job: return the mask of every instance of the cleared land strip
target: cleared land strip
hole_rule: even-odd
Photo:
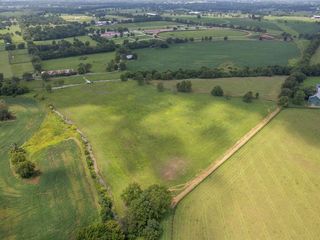
[[[79,86],[89,84],[91,84],[105,82],[116,82],[121,80],[119,79],[115,79],[111,80],[103,80],[89,81],[92,83],[86,83],[70,84],[57,87],[54,87],[51,89],[55,90],[67,88]]]
[[[187,183],[186,186],[183,191],[173,198],[171,205],[173,208],[186,196],[202,182],[225,162],[243,146],[254,136],[272,120],[281,110],[281,108],[277,108],[274,112],[270,113],[267,117],[262,120],[258,125],[253,128],[245,135],[233,146],[228,150],[226,152],[218,161],[214,161],[210,166],[199,175],[195,178]]]

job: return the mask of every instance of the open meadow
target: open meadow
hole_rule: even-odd
[[[248,33],[244,31],[235,30],[231,29],[217,28],[211,28],[213,29],[193,30],[176,31],[168,32],[164,32],[159,34],[160,37],[165,38],[173,37],[174,38],[189,38],[200,39],[203,37],[223,38],[226,36],[231,38],[236,37],[242,37],[242,38],[247,35],[248,35]]]
[[[319,198],[320,172],[319,141],[320,132],[318,123],[320,116],[320,111],[316,110],[288,109],[282,111],[275,119],[229,160],[186,197],[177,207],[173,220],[167,220],[165,233],[162,239],[200,239],[317,239],[320,233]]]
[[[72,239],[77,229],[90,223],[98,218],[96,193],[89,175],[83,155],[75,141],[70,138],[75,137],[72,130],[61,122],[54,114],[46,114],[43,108],[32,99],[18,97],[14,99],[6,99],[17,119],[13,121],[0,124],[0,239]],[[10,146],[14,143],[24,146],[28,153],[29,158],[37,165],[41,172],[40,176],[27,181],[16,178],[11,168],[8,153]]]
[[[286,77],[280,76],[276,76],[272,77],[259,77],[237,78],[238,77],[230,78],[206,79],[189,79],[192,83],[192,88],[193,92],[198,93],[202,93],[209,94],[214,86],[221,86],[226,96],[242,97],[246,92],[251,91],[254,93],[258,92],[260,97],[260,98],[268,100],[277,100],[280,90],[281,85],[284,81]],[[166,80],[162,81],[156,80],[158,81],[153,81],[155,84],[159,82],[163,83],[165,88],[169,89],[172,91],[176,91],[176,84],[182,80],[172,80],[168,81]]]
[[[290,43],[278,41],[238,41],[224,41],[202,42],[173,45],[166,49],[142,49],[136,50],[139,60],[128,62],[128,70],[133,70],[137,69],[146,70],[154,69],[159,70],[177,69],[181,68],[190,69],[197,69],[203,66],[210,67],[227,66],[225,65],[236,66],[248,66],[253,67],[273,65],[287,65],[289,60],[290,59],[299,57],[299,51],[294,43]]]
[[[105,72],[106,70],[107,63],[111,61],[115,56],[115,52],[111,52],[109,53],[101,53],[86,55],[71,57],[70,57],[48,60],[43,61],[43,68],[46,70],[70,69],[78,70],[77,69],[79,64],[82,63],[88,63],[92,64],[92,68],[91,71],[95,73],[98,72]]]
[[[31,62],[30,63],[30,58],[25,51],[26,50],[16,50],[11,53],[7,51],[0,51],[0,59],[1,63],[0,68],[0,72],[4,74],[5,78],[9,78],[13,76],[19,76],[17,77],[23,76],[21,75],[25,72],[33,73],[33,68]],[[10,64],[9,55],[10,53],[10,58],[12,62],[12,64]],[[12,56],[15,56],[13,60]]]
[[[274,103],[268,101],[258,100],[251,104],[244,103],[241,99],[233,98],[229,100],[217,98],[202,94],[174,94],[168,91],[160,93],[151,85],[139,86],[133,81],[128,82],[108,83],[98,83],[60,90],[49,95],[48,102],[53,104],[76,124],[87,136],[92,144],[102,173],[112,190],[117,210],[123,211],[119,196],[123,189],[131,182],[137,182],[143,186],[147,186],[153,183],[162,183],[168,186],[184,183],[205,168],[231,146],[241,137],[254,126],[275,107]]]

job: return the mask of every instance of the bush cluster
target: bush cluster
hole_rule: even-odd
[[[35,164],[28,160],[26,156],[27,154],[23,147],[18,147],[15,143],[10,150],[9,154],[11,163],[14,168],[15,173],[16,173],[22,178],[28,178],[32,177],[37,173],[36,169]]]

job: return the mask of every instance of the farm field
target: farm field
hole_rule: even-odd
[[[320,116],[320,110],[285,109],[274,120],[237,153],[186,197],[177,207],[174,218],[173,229],[168,228],[163,236],[163,239],[211,239],[213,235],[215,239],[317,239],[320,233],[319,227],[320,221],[319,191],[320,177],[319,137],[320,133],[318,123]],[[171,224],[167,219],[166,226]],[[169,232],[173,232],[173,236],[170,236]]]
[[[29,54],[27,49],[20,49],[22,50],[18,50],[8,51],[9,58],[9,62],[12,64],[26,63],[30,63],[31,62],[31,58]]]
[[[9,63],[9,59],[8,52],[6,51],[0,51],[0,59],[1,63],[0,68],[0,72],[2,72],[3,73],[5,78],[9,78],[13,76],[23,76],[21,75],[25,72],[33,72],[33,68],[31,62],[18,63],[12,64]],[[25,58],[25,56],[19,56],[18,59]]]
[[[105,72],[107,63],[111,61],[114,58],[115,54],[114,52],[111,52],[107,53],[102,53],[94,54],[79,56],[62,58],[42,61],[44,70],[48,70],[69,69],[77,69],[79,64],[82,63],[91,63],[92,67],[91,71],[94,72]]]
[[[226,36],[231,37],[242,37],[248,34],[247,32],[241,31],[236,30],[219,28],[214,28],[216,29],[196,30],[177,31],[169,32],[164,32],[159,34],[160,37],[166,38],[170,37],[181,38],[191,38],[200,39],[205,36],[210,37],[210,36],[214,38],[222,38]]]
[[[225,41],[203,42],[173,45],[166,49],[144,49],[136,50],[138,56],[138,60],[129,62],[128,67],[129,70],[139,69],[144,70],[148,70],[153,69],[160,70],[177,69],[181,68],[192,69],[196,69],[203,66],[214,67],[229,65],[234,66],[247,66],[254,67],[272,65],[287,65],[289,59],[295,58],[299,57],[299,51],[294,43],[287,43],[279,41],[243,41]]]
[[[191,79],[193,92],[198,93],[204,93],[209,94],[213,88],[213,87],[218,85],[222,87],[224,91],[225,95],[230,96],[242,97],[246,92],[251,91],[254,93],[259,92],[260,98],[270,100],[277,100],[281,86],[284,81],[286,77],[282,76],[276,76],[274,77],[258,77],[236,78],[231,78],[209,79]],[[164,87],[173,91],[176,91],[176,83],[182,80],[173,80],[167,81],[161,81],[164,85]],[[160,81],[154,81],[155,84]]]
[[[91,16],[86,15],[82,14],[62,14],[61,17],[62,18],[66,21],[71,22],[91,22],[89,21],[93,20],[95,19]]]
[[[84,167],[86,163],[75,141],[66,139],[70,137],[69,129],[54,115],[50,114],[45,117],[45,112],[32,98],[8,98],[7,100],[16,116],[17,120],[0,124],[0,239],[71,239],[78,227],[84,226],[98,219],[97,203],[95,197],[95,191],[89,176],[88,170]],[[26,181],[22,181],[14,176],[10,167],[8,153],[9,148],[13,143],[24,144],[32,161],[36,162],[41,171],[40,177]]]
[[[76,36],[78,37],[73,37],[65,38],[62,40],[65,40],[69,42],[73,43],[73,42],[75,38],[83,42],[87,42],[86,41],[90,42],[90,46],[96,46],[97,44],[97,42],[92,39],[88,36]],[[34,44],[39,45],[52,44],[53,41],[61,41],[62,39],[58,39],[54,40],[50,40],[38,41],[34,41]]]
[[[268,112],[273,110],[275,106],[271,101],[258,100],[251,104],[247,104],[236,98],[229,100],[222,99],[202,94],[173,94],[168,91],[160,93],[151,85],[139,86],[134,80],[129,82],[107,83],[99,83],[55,91],[47,96],[48,102],[52,103],[78,126],[87,136],[93,146],[102,174],[111,187],[117,210],[122,213],[123,207],[119,197],[123,189],[131,182],[138,182],[143,186],[147,186],[153,183],[162,183],[168,186],[184,183],[189,180],[206,167],[262,119]]]

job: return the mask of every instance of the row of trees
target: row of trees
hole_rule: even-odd
[[[169,191],[164,187],[157,185],[153,185],[144,190],[143,191],[138,184],[134,183],[128,186],[121,195],[122,200],[127,208],[124,218],[120,219],[120,224],[114,220],[114,216],[109,214],[104,216],[101,223],[96,223],[82,229],[78,232],[77,239],[82,240],[110,239],[114,240],[135,239],[138,237],[142,237],[147,240],[155,240],[159,238],[162,233],[162,229],[160,222],[170,209],[171,197]],[[108,210],[112,208],[112,202],[108,200],[105,207],[108,209],[107,213],[112,212]]]
[[[33,55],[39,56],[40,59],[45,60],[59,58],[74,56],[89,54],[104,52],[111,52],[115,50],[117,45],[112,41],[104,41],[103,43],[99,42],[96,46],[90,46],[90,42],[83,42],[75,38],[72,43],[68,41],[64,40],[59,41],[54,44],[46,45],[38,45],[31,43],[28,44],[29,53]]]
[[[187,69],[170,70],[166,71],[160,72],[156,70],[148,71],[144,71],[128,72],[124,74],[126,78],[138,79],[140,78],[158,80],[170,80],[179,79],[202,78],[206,79],[207,78],[212,78],[235,77],[249,77],[262,76],[285,75],[289,75],[292,68],[287,66],[279,66],[275,66],[263,67],[251,68],[247,67],[241,68],[231,68],[227,70],[219,68],[211,68],[203,67],[197,70]]]
[[[15,173],[19,175],[22,178],[28,178],[32,177],[36,175],[38,171],[36,169],[35,164],[28,160],[27,159],[27,153],[24,148],[20,147],[18,147],[15,143],[11,148],[9,154],[11,163],[14,168]]]

